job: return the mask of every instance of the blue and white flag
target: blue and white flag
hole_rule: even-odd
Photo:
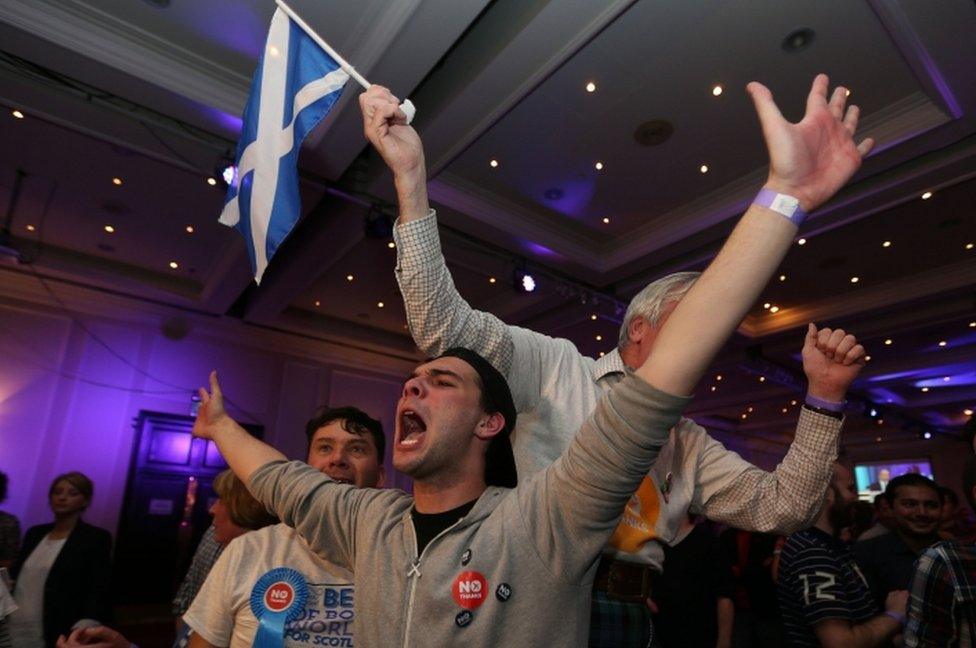
[[[297,222],[301,214],[297,161],[301,144],[307,135],[330,110],[340,95],[349,75],[293,21],[281,9],[277,9],[272,20],[265,48],[256,70],[249,99],[244,111],[242,132],[235,163],[237,173],[229,187],[225,205],[218,222],[239,229],[244,236],[255,278],[259,283],[270,259]]]

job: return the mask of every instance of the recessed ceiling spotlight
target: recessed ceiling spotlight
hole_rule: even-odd
[[[933,195],[931,191],[927,191],[921,194],[921,198],[922,200],[926,200],[930,199]]]
[[[723,92],[723,86],[716,84],[717,85],[713,86],[711,91],[713,96],[717,97],[721,95]]]
[[[599,354],[599,357],[604,357],[605,354],[606,353],[601,351]]]
[[[217,182],[217,180],[213,177],[208,177],[206,180],[207,184],[211,186],[216,186]]]
[[[764,383],[766,379],[765,378],[764,376],[760,376],[759,378],[759,382],[762,383]]]
[[[352,282],[354,279],[354,275],[352,274],[348,274],[346,275],[346,279],[348,282]]]
[[[15,109],[11,112],[12,116],[18,119],[24,119],[24,114],[19,110]]]
[[[974,412],[973,411],[973,410],[968,408],[963,410],[964,415],[968,416],[972,416]]]
[[[747,413],[743,413],[740,418],[744,420],[747,419],[748,415]]]
[[[491,285],[492,284],[496,283],[496,278],[492,276],[493,277],[489,277],[488,281]]]
[[[791,53],[799,52],[807,48],[815,39],[815,31],[809,28],[801,28],[789,33],[784,39],[781,46],[784,51]]]
[[[948,382],[951,380],[950,376],[944,376],[943,379],[944,382]]]
[[[169,262],[169,267],[172,269],[176,269],[180,266],[179,265],[176,261],[173,261]]]
[[[884,345],[889,346],[893,344],[893,340],[890,338],[888,338],[884,340]]]
[[[887,240],[882,243],[882,247],[887,248],[891,246],[892,245],[891,241],[887,241]]]
[[[774,305],[769,308],[770,312],[774,314],[779,312],[780,310],[781,309],[777,306]]]
[[[947,346],[947,341],[943,340],[942,340],[938,342],[938,346],[940,347],[944,347]]]
[[[602,341],[602,335],[599,335],[599,334],[595,336],[595,340],[598,341]]]
[[[723,378],[721,374],[719,374],[715,376],[716,381],[721,381]]]
[[[866,360],[864,361],[869,361],[871,360],[871,356],[870,355],[866,355],[864,359]]]
[[[797,405],[797,401],[795,400],[791,400],[790,403],[791,406],[795,406]]]
[[[767,302],[763,304],[763,308],[767,310],[770,309],[771,305],[771,303]]]
[[[596,321],[598,317],[597,314],[591,314],[590,319]]]
[[[30,224],[29,223],[26,227],[27,230],[32,232],[36,229],[34,225]]]
[[[788,413],[788,408],[782,408],[781,412],[784,414]]]
[[[599,171],[603,169],[604,165],[601,161],[597,161],[594,165],[595,169]]]
[[[877,435],[876,440],[875,438],[876,442],[880,442],[882,441],[882,437],[878,436]]]
[[[610,222],[610,218],[608,217],[604,217],[601,221],[605,224],[609,224]]]
[[[974,322],[970,322],[968,326],[971,328],[976,328],[976,321],[972,321]]]
[[[702,164],[700,167],[700,172],[703,174],[707,173],[709,169],[709,168],[706,164]]]
[[[122,179],[118,177],[113,177],[112,179],[112,183],[116,186],[121,186],[123,183]]]
[[[715,392],[717,389],[717,387],[713,385],[713,386],[710,387],[710,391]]]
[[[496,168],[499,166],[499,162],[495,159],[491,159],[489,163],[489,164],[492,168]]]
[[[859,277],[857,276],[853,276],[850,278],[850,282],[853,283],[858,283],[859,281]]]
[[[974,243],[970,242],[965,245],[965,249],[968,250],[972,250],[974,247]]]
[[[787,278],[787,276],[785,275],[780,275],[779,277],[779,281],[781,282],[785,282]]]
[[[390,249],[395,249],[396,245],[394,241],[390,241],[387,243],[387,247]]]
[[[929,387],[922,387],[921,390],[921,392],[926,393],[929,391]]]
[[[596,84],[594,82],[590,81],[591,82],[587,82],[585,86],[585,90],[589,93],[591,93],[595,92],[596,88]]]
[[[747,413],[752,413],[754,410],[755,409],[751,406],[747,407]]]
[[[385,306],[384,302],[380,301],[381,302],[377,302],[377,307],[380,308],[384,308]]]
[[[105,232],[110,233],[114,233],[115,229],[112,225],[108,224],[103,227]]]
[[[193,226],[191,225],[187,225],[185,228],[186,233],[190,234],[194,233],[195,230]]]
[[[322,304],[321,303],[319,300],[316,300],[314,303],[315,306],[318,307]]]
[[[932,438],[932,436],[931,432],[927,431],[926,430],[923,434],[923,438],[927,440]]]
[[[798,238],[797,244],[801,246],[806,244],[807,240],[804,238],[800,238],[799,240]]]

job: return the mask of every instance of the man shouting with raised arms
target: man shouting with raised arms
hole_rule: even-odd
[[[506,324],[492,314],[473,310],[457,292],[441,253],[435,213],[428,205],[423,148],[416,131],[394,119],[398,102],[387,89],[376,86],[360,96],[365,134],[393,172],[401,212],[394,232],[398,255],[397,276],[414,341],[427,356],[435,357],[449,347],[462,346],[479,352],[507,377],[520,420],[512,439],[519,476],[526,479],[558,458],[603,394],[633,369],[643,364],[658,341],[659,330],[700,273],[680,272],[655,281],[633,297],[625,315],[618,347],[599,360],[583,356],[571,342]],[[681,523],[689,512],[745,530],[788,534],[810,526],[817,514],[832,473],[843,418],[841,412],[845,394],[862,365],[838,366],[809,344],[811,335],[823,343],[831,341],[845,352],[857,344],[845,331],[810,328],[802,357],[809,384],[805,406],[801,408],[794,442],[778,468],[766,473],[729,450],[691,420],[683,418],[638,488],[604,552],[594,587],[590,647],[647,646],[651,638],[650,613],[645,604],[664,559],[663,546],[679,543]],[[768,138],[775,166],[757,202],[779,207],[777,195],[794,191],[802,209],[811,210],[824,198],[795,191],[796,181],[825,169],[792,167],[780,140]],[[854,106],[841,122],[846,92],[839,87],[822,113],[814,103],[795,131],[805,137],[823,127],[816,117],[831,114],[843,127],[836,134],[843,137],[858,117]],[[750,88],[768,136],[784,130],[785,124],[763,87],[756,85]],[[814,144],[793,140],[807,155]],[[823,103],[823,95],[811,94],[809,102]]]
[[[359,646],[578,646],[586,642],[591,587],[601,549],[612,534],[625,505],[647,473],[688,401],[686,397],[773,273],[796,234],[796,224],[776,209],[755,205],[748,210],[714,261],[673,311],[647,361],[607,393],[555,463],[512,489],[491,485],[487,476],[499,474],[500,463],[511,461],[507,437],[515,422],[515,407],[505,379],[486,359],[471,350],[456,347],[419,366],[406,381],[397,409],[393,465],[414,478],[414,494],[354,488],[333,481],[301,462],[285,462],[282,454],[250,436],[225,413],[215,373],[210,376],[211,393],[201,390],[202,403],[193,433],[215,441],[233,470],[248,483],[252,492],[325,558],[356,572],[356,635]],[[819,76],[813,84],[804,121],[796,125],[785,122],[764,86],[751,84],[772,161],[767,189],[796,198],[807,211],[831,197],[853,174],[872,142],[856,147],[851,139],[858,117],[853,107],[845,115],[843,91],[827,100],[827,77]],[[300,583],[269,583],[262,614],[289,615],[290,601],[301,596]],[[816,346],[839,366],[858,362],[864,350],[828,339]],[[370,123],[385,120],[387,129],[401,126],[404,116],[395,110],[376,110]]]

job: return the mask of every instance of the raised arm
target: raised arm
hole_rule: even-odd
[[[706,445],[698,455],[697,479],[692,508],[713,520],[747,530],[770,533],[789,534],[810,526],[822,503],[825,484],[829,482],[838,450],[838,438],[843,423],[841,414],[801,407],[795,437],[781,463],[770,473],[747,462],[715,440],[704,435]],[[807,401],[816,406],[830,407],[833,402],[839,410],[848,388],[864,365],[865,350],[853,336],[840,329],[820,328],[809,324],[802,351],[803,368],[808,380]]]
[[[648,359],[637,373],[652,385],[670,393],[686,394],[691,392],[712,359],[755,301],[784,256],[797,230],[797,225],[779,212],[752,204],[744,215],[719,253],[685,297],[680,302],[664,326]],[[841,87],[836,88],[828,102],[828,77],[822,74],[816,77],[808,97],[804,118],[797,124],[786,122],[767,88],[754,81],[747,87],[757,111],[770,158],[770,169],[765,188],[777,193],[795,197],[804,211],[810,212],[828,200],[851,178],[874,143],[869,139],[856,146],[852,140],[860,113],[855,105],[845,109],[846,91]]]
[[[276,449],[252,436],[227,414],[223,402],[223,398],[216,371],[212,371],[209,376],[210,392],[203,388],[198,389],[201,402],[193,428],[193,436],[215,441],[226,462],[241,481],[248,484],[253,473],[262,466],[273,461],[283,461],[287,458]]]

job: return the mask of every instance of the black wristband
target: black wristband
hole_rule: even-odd
[[[836,412],[821,408],[813,406],[807,403],[803,403],[802,408],[803,408],[817,414],[828,416],[834,418],[838,420],[843,420],[844,417],[842,413]]]

